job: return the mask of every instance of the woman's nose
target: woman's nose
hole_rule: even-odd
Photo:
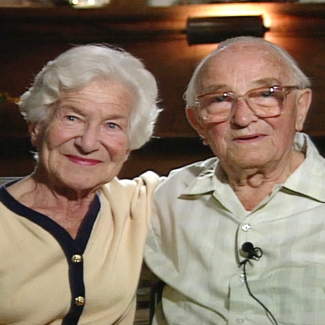
[[[85,153],[89,153],[95,151],[99,148],[99,132],[97,128],[93,126],[86,126],[79,136],[76,137],[76,141],[75,142],[78,147]]]

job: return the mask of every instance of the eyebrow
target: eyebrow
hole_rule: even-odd
[[[282,83],[279,79],[275,78],[263,78],[255,81],[253,83],[259,86],[276,86],[274,85],[280,86]]]
[[[252,90],[253,88],[254,90],[254,85],[256,85],[256,88],[266,86],[266,87],[271,86],[269,87],[277,85],[280,86],[281,84],[280,80],[276,78],[261,78],[263,79],[259,79],[252,82],[253,86]],[[203,89],[203,90],[199,95],[211,93],[221,91],[232,91],[230,86],[226,84],[213,84],[209,86]]]
[[[67,110],[68,112],[80,115],[84,115],[81,109],[80,109],[76,106],[73,104],[69,103],[69,104],[62,102],[60,102],[58,106],[56,108],[56,115],[61,114],[62,114],[63,111],[65,115]]]
[[[79,108],[77,105],[64,104],[60,106],[59,105],[59,110],[56,110],[57,114],[60,109],[61,112],[63,108],[64,109],[70,110],[73,113],[75,113],[84,117],[88,115],[87,112]],[[129,115],[124,115],[119,113],[114,112],[108,114],[110,115],[104,116],[103,121],[104,121],[115,120],[113,121],[119,120],[124,121],[122,120],[128,121],[129,119]]]
[[[200,95],[214,92],[223,91],[229,90],[231,88],[228,85],[224,84],[214,84],[204,88],[201,92]]]

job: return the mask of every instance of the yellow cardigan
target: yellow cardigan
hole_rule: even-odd
[[[128,325],[133,324],[135,309],[135,295],[142,263],[143,252],[151,210],[151,196],[159,181],[158,176],[150,171],[133,180],[122,180],[114,179],[98,191],[98,204],[86,218],[75,241],[62,228],[45,216],[23,206],[13,198],[4,188],[0,188],[0,324],[21,325],[56,325],[63,324],[94,325],[107,325],[111,324]]]

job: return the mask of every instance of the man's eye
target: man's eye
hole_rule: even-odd
[[[265,98],[269,97],[274,96],[274,93],[268,90],[269,91],[264,91],[260,92],[259,97],[263,97]]]
[[[227,95],[223,94],[222,95],[218,95],[214,96],[213,101],[213,102],[217,102],[217,103],[225,101],[227,97]]]

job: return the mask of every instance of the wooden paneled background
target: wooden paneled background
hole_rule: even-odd
[[[154,136],[162,138],[155,140],[141,151],[133,154],[121,173],[122,177],[131,177],[144,170],[149,168],[165,174],[172,168],[211,155],[208,149],[199,143],[195,132],[189,125],[185,117],[183,96],[186,86],[195,67],[202,57],[212,50],[217,44],[188,46],[186,36],[186,21],[188,17],[235,15],[262,15],[270,28],[264,37],[282,46],[292,54],[312,81],[314,93],[313,103],[304,130],[314,136],[320,137],[325,136],[325,114],[323,100],[325,89],[325,4],[311,4],[292,2],[254,3],[237,3],[198,5],[189,5],[166,7],[147,7],[145,0],[116,0],[106,7],[95,9],[75,9],[55,1],[50,5],[37,5],[24,8],[0,7],[0,40],[1,44],[0,59],[1,68],[0,83],[0,91],[8,93],[12,97],[18,97],[31,84],[33,77],[45,63],[73,45],[80,44],[104,42],[120,46],[143,60],[147,68],[156,76],[159,85],[161,104],[164,110],[159,119]],[[22,175],[31,171],[33,164],[32,159],[20,159],[21,154],[29,150],[25,126],[13,104],[6,104],[4,99],[0,105],[0,172],[1,176]]]
[[[216,45],[200,45],[188,46],[186,36],[186,21],[188,17],[196,17],[226,15],[262,15],[270,28],[264,37],[282,46],[296,58],[302,68],[311,79],[313,84],[314,98],[305,129],[312,136],[323,154],[325,153],[325,114],[323,97],[325,93],[325,4],[305,4],[293,2],[253,3],[238,3],[178,6],[159,8],[149,8],[144,0],[113,0],[111,5],[104,8],[83,10],[75,9],[56,1],[51,4],[41,1],[33,6],[21,8],[0,7],[0,68],[0,176],[23,176],[33,171],[34,165],[26,126],[15,105],[9,102],[22,94],[45,63],[73,45],[78,44],[105,42],[122,47],[143,60],[148,69],[157,77],[160,92],[161,106],[164,110],[159,119],[155,132],[155,138],[141,149],[133,152],[120,173],[120,177],[133,177],[150,168],[160,174],[166,174],[172,169],[212,155],[209,149],[203,145],[187,122],[184,112],[184,103],[182,97],[193,70],[202,57],[212,50]],[[138,310],[135,324],[148,324],[148,303],[150,287],[156,278],[144,267],[140,281],[138,295]]]

